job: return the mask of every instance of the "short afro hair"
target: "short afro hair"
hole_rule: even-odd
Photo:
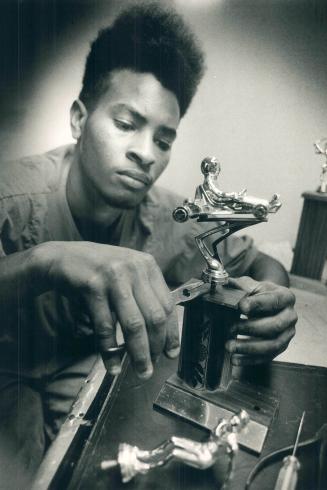
[[[82,88],[80,98],[89,110],[108,87],[108,76],[114,69],[129,69],[136,72],[147,73],[152,73],[163,86],[174,93],[179,103],[181,117],[185,114],[195,93],[204,71],[204,56],[197,39],[176,11],[164,9],[157,4],[152,3],[133,6],[122,12],[116,19],[112,26],[99,31],[98,36],[92,44],[86,62]]]

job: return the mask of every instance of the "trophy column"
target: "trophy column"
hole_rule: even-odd
[[[232,370],[230,353],[224,349],[225,343],[232,338],[231,327],[239,318],[239,314],[237,310],[237,305],[244,293],[233,289],[218,287],[214,294],[210,293],[200,297],[184,305],[184,313],[181,349],[179,360],[178,377],[191,387],[200,390],[206,390],[227,389],[232,379]],[[228,305],[219,303],[223,298]]]
[[[245,293],[241,291],[218,285],[214,293],[207,293],[202,296],[184,304],[184,315],[181,350],[177,374],[172,375],[163,385],[154,403],[155,408],[166,411],[185,419],[197,425],[212,431],[221,418],[228,417],[242,409],[246,410],[250,416],[248,430],[239,436],[239,445],[257,454],[261,452],[271,422],[278,407],[278,400],[273,392],[262,387],[241,382],[233,378],[233,372],[230,355],[225,349],[225,342],[232,337],[231,326],[240,316],[237,307],[238,303]]]
[[[320,280],[327,255],[327,193],[311,192],[306,192],[302,194],[304,201],[302,214],[298,232],[291,271],[294,274]]]

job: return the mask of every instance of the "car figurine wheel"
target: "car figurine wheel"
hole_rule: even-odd
[[[265,218],[267,215],[268,211],[266,207],[264,205],[260,204],[255,207],[253,212],[254,216],[260,219]]]
[[[189,213],[187,209],[183,206],[178,206],[173,212],[173,219],[178,222],[183,222],[187,221],[189,217]]]

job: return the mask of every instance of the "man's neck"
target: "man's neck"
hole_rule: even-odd
[[[96,199],[82,179],[79,167],[77,148],[75,152],[66,183],[66,196],[69,207],[76,224],[81,234],[85,238],[85,230],[92,226],[95,232],[100,232],[114,225],[122,213],[122,210],[110,206],[100,198]]]

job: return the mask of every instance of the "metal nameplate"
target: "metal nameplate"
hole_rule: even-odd
[[[165,383],[153,405],[157,408],[163,409],[195,424],[211,431],[217,426],[218,422],[221,418],[228,418],[232,416],[233,412],[194,395],[175,386]],[[238,435],[238,441],[241,446],[260,455],[269,428],[255,421],[251,420],[248,425],[247,429]]]

